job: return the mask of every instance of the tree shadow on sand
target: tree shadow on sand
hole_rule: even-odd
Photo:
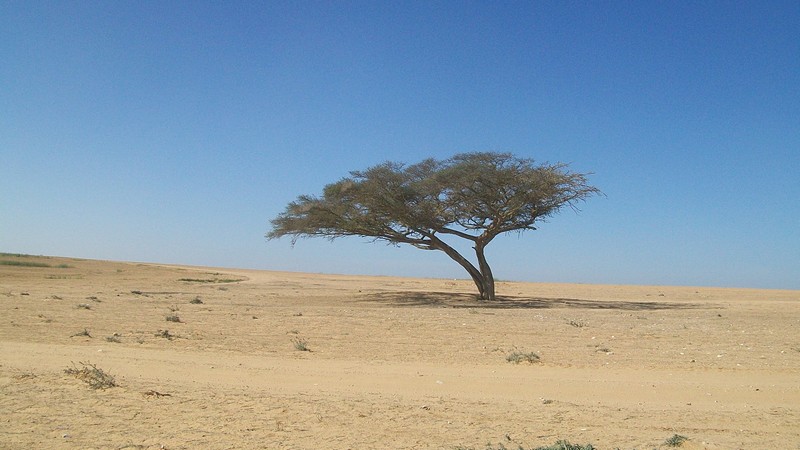
[[[538,309],[561,308],[589,309],[626,310],[635,311],[709,308],[713,305],[693,303],[681,303],[658,301],[591,300],[566,298],[548,298],[505,296],[498,296],[495,301],[481,301],[476,294],[444,292],[392,291],[366,294],[362,297],[362,301],[378,303],[392,306],[425,307],[473,308],[492,309]]]

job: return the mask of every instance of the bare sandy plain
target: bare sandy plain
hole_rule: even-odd
[[[800,448],[800,291],[675,287],[578,285],[499,282],[497,303],[477,302],[471,281],[328,275],[184,267],[44,257],[2,256],[0,268],[0,449],[385,449],[528,448],[550,445],[561,439],[602,449],[669,448],[665,440],[677,434],[688,438],[681,448],[737,449]],[[115,377],[118,387],[96,389],[64,371],[83,367],[88,363]],[[514,353],[539,355],[539,362],[514,364],[506,359]]]

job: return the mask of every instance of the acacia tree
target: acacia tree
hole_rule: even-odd
[[[550,217],[566,206],[574,208],[576,203],[601,192],[587,183],[586,174],[568,172],[566,164],[549,164],[535,165],[533,160],[520,158],[508,153],[460,153],[446,160],[427,159],[414,165],[387,162],[362,171],[351,172],[350,176],[324,187],[322,197],[302,195],[288,205],[284,212],[271,221],[272,229],[265,235],[269,240],[290,235],[294,246],[298,238],[319,236],[331,239],[346,236],[361,236],[396,244],[408,244],[420,249],[442,251],[466,270],[477,286],[481,299],[495,300],[494,277],[485,257],[485,247],[497,236],[504,233],[534,230],[536,222]],[[475,264],[446,242],[445,237],[469,240],[475,252]]]

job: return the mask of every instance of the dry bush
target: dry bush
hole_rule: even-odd
[[[172,334],[167,330],[160,330],[154,335],[157,337],[161,337],[169,340],[173,340],[179,336]]]
[[[519,364],[523,362],[531,363],[535,363],[539,361],[540,357],[536,353],[532,352],[525,353],[518,351],[514,351],[507,356],[506,359],[509,363]]]
[[[92,337],[88,329],[84,328],[84,330],[82,331],[71,335],[70,337],[87,337],[92,338]]]
[[[72,375],[88,384],[93,389],[105,389],[118,386],[114,377],[95,365],[87,362],[80,362],[81,367],[79,368],[73,362],[73,367],[65,369],[65,373]]]
[[[307,341],[304,339],[299,337],[291,340],[293,344],[295,349],[299,351],[305,351],[309,352],[311,351],[307,344]]]

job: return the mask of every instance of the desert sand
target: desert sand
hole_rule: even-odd
[[[651,286],[580,285],[498,282],[499,302],[477,302],[472,281],[312,274],[172,266],[2,254],[0,269],[0,449],[385,449],[532,448],[564,440],[601,449],[670,448],[665,440],[678,434],[687,438],[681,448],[739,449],[800,448],[800,291]],[[117,386],[97,390],[67,370],[93,366],[115,378]],[[535,361],[509,362],[515,353]]]

